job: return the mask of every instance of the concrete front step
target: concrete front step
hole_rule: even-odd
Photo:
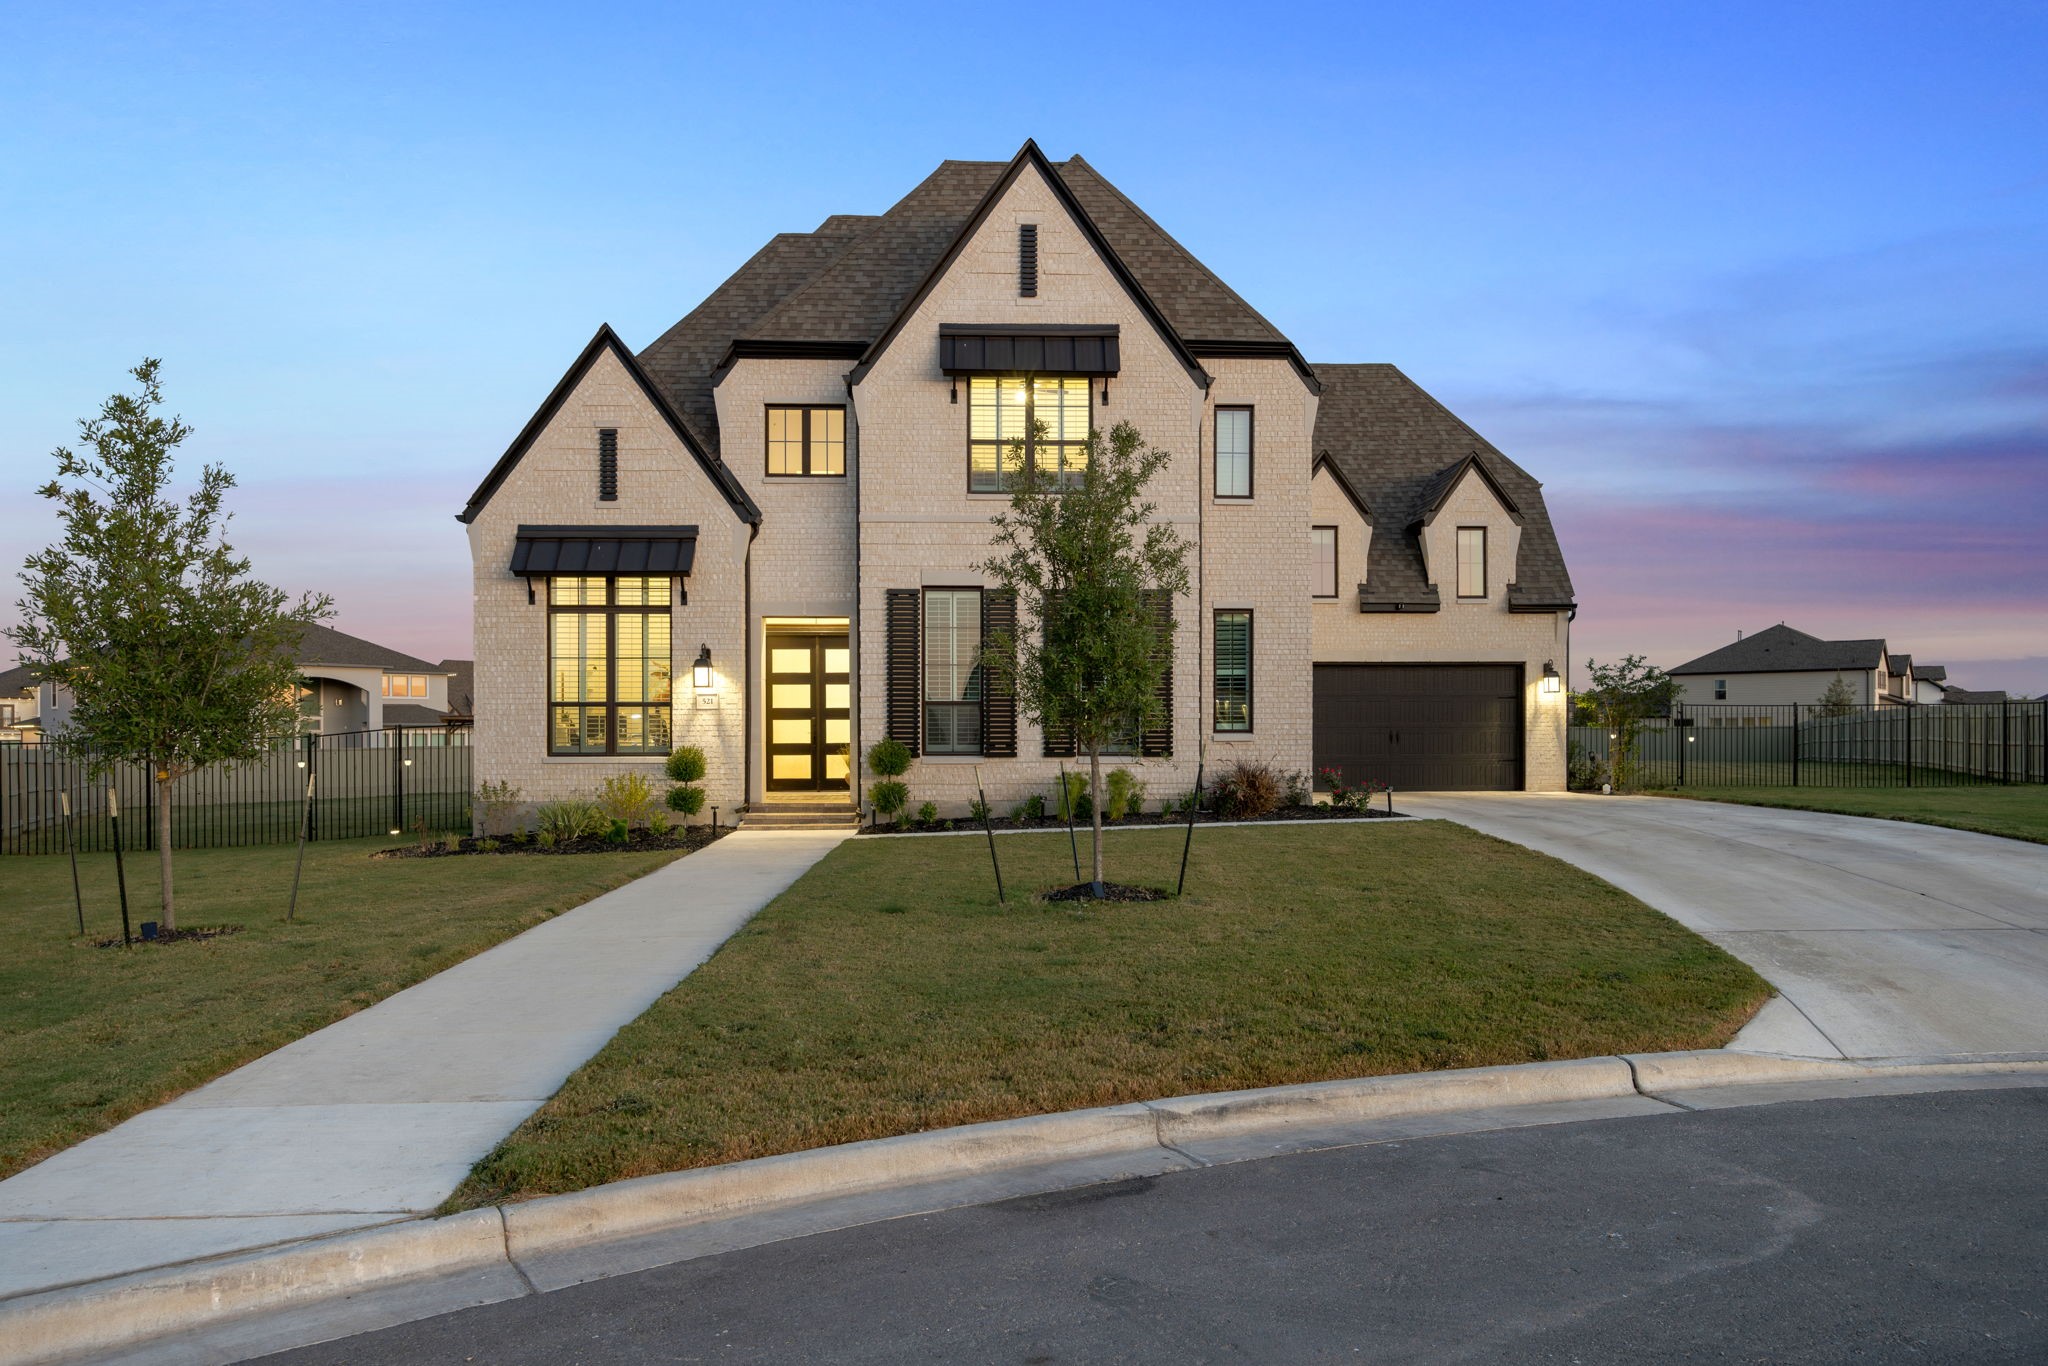
[[[858,816],[851,808],[841,807],[826,811],[755,809],[748,812],[742,819],[743,828],[753,829],[802,828],[810,829],[829,828],[854,828],[858,822]]]
[[[844,797],[831,798],[811,798],[795,799],[773,798],[751,807],[754,812],[781,813],[817,813],[844,814],[852,812],[854,808],[850,800]]]

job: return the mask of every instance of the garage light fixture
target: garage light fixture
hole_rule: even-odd
[[[1561,677],[1556,669],[1553,661],[1546,661],[1543,668],[1541,690],[1546,695],[1557,695],[1561,690]]]

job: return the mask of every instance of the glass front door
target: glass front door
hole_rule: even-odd
[[[850,640],[846,634],[777,633],[767,636],[767,791],[848,791],[851,736]]]

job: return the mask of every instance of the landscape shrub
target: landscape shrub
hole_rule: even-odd
[[[931,801],[926,801],[918,809],[916,817],[917,822],[922,825],[931,825],[936,824],[938,817],[938,810],[935,803]]]
[[[984,822],[991,816],[991,810],[989,804],[979,796],[970,802],[969,818],[976,823]]]
[[[610,826],[610,819],[595,802],[580,798],[569,798],[543,804],[537,812],[538,829],[547,846],[605,834]]]
[[[1087,823],[1092,820],[1093,802],[1087,775],[1078,771],[1064,774],[1066,810],[1060,813],[1064,816],[1070,815],[1074,823]]]
[[[1144,795],[1144,785],[1138,782],[1128,769],[1119,766],[1110,772],[1105,782],[1105,819],[1113,822],[1122,820],[1129,813],[1142,810]]]
[[[605,778],[598,786],[596,802],[612,821],[624,824],[628,829],[645,826],[651,813],[657,809],[659,800],[653,783],[641,772],[629,772]]]
[[[1012,820],[1042,820],[1046,810],[1046,803],[1043,794],[1033,793],[1011,810]]]
[[[702,787],[690,784],[680,784],[672,787],[667,794],[666,803],[669,808],[687,817],[695,816],[703,810],[706,794]]]
[[[522,791],[520,787],[505,781],[497,780],[480,783],[473,795],[473,807],[478,814],[483,834],[494,837],[502,837],[513,833],[519,824],[519,807]]]
[[[893,821],[897,820],[907,804],[909,795],[907,785],[897,779],[884,779],[873,784],[869,791],[869,800],[879,817],[886,817]]]
[[[706,797],[705,790],[697,785],[709,770],[703,749],[693,746],[680,746],[671,751],[665,764],[665,773],[676,785],[671,787],[664,798],[666,806],[688,818],[697,814],[703,809]]]
[[[648,832],[657,839],[666,839],[674,827],[664,811],[657,809],[649,814],[646,825]]]
[[[879,778],[898,778],[907,772],[912,760],[911,752],[904,743],[893,738],[886,738],[870,748],[867,756],[868,768]]]
[[[1300,770],[1289,770],[1283,776],[1283,805],[1289,807],[1304,807],[1312,804],[1313,790],[1308,775]]]
[[[1212,790],[1212,807],[1219,819],[1260,819],[1278,808],[1282,794],[1282,781],[1272,765],[1262,760],[1235,760],[1223,769]]]

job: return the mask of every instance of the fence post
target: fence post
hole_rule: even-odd
[[[1913,717],[1914,708],[1908,706],[1905,710],[1904,724],[1905,734],[1905,785],[1910,789],[1914,784]]]
[[[306,738],[306,767],[309,780],[316,776],[319,748],[319,733],[309,733]],[[309,787],[308,813],[306,819],[307,840],[318,839],[318,806],[317,797],[311,796]]]
[[[404,812],[404,745],[405,733],[401,728],[386,731],[387,736],[392,742],[393,800],[392,823],[394,833],[400,833],[405,829]]]
[[[1794,703],[1792,707],[1792,763],[1791,774],[1792,784],[1796,789],[1800,784],[1801,729],[1800,716],[1801,704]]]

